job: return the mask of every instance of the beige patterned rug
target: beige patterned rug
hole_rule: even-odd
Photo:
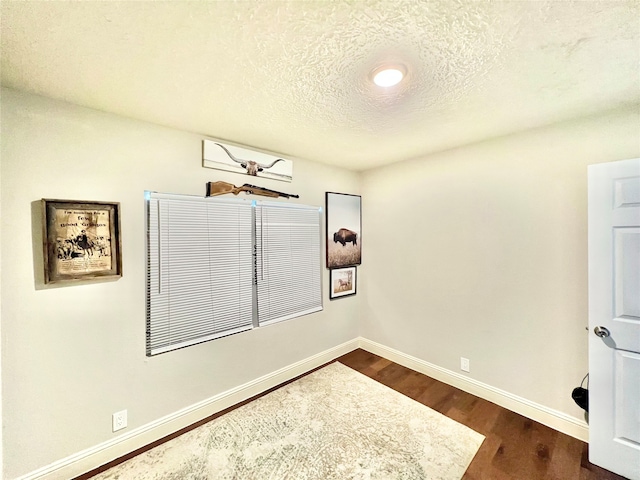
[[[328,480],[425,479],[460,480],[484,439],[482,435],[387,387],[339,363],[333,363],[325,367],[109,470],[93,478],[103,480],[165,480],[226,479],[249,480]]]

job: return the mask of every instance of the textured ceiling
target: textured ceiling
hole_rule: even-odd
[[[117,2],[1,1],[1,59],[2,85],[188,131],[294,158],[303,158],[361,170],[535,127],[629,105],[640,105],[640,1],[481,1],[459,0],[399,1],[276,1],[246,2],[171,1]],[[409,74],[397,88],[380,89],[370,81],[370,71],[386,62],[405,64]]]

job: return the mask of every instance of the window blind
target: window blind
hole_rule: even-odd
[[[285,204],[273,202],[257,202],[255,215],[256,249],[257,307],[258,325],[265,325],[322,310],[321,210],[317,207],[295,204]]]
[[[213,199],[153,193],[148,193],[147,318],[147,355],[153,355],[238,332],[252,328],[253,303],[252,226],[252,207],[250,201],[237,199]]]
[[[322,310],[321,209],[304,205],[229,199],[195,197],[147,192],[147,355],[153,355],[314,312]]]

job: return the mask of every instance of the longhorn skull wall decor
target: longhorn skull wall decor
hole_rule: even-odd
[[[203,140],[203,167],[212,168],[261,177],[291,182],[293,171],[293,162],[282,158],[248,149],[220,143],[209,140]]]

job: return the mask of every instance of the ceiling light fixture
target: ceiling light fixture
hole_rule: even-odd
[[[377,85],[381,87],[390,87],[398,84],[403,78],[405,74],[405,69],[399,66],[389,67],[385,66],[377,69],[372,72],[373,82]]]

